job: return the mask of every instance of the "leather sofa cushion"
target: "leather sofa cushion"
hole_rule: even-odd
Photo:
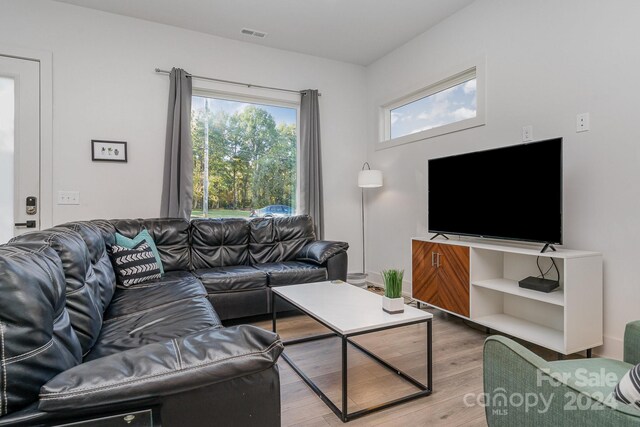
[[[191,268],[189,241],[189,222],[183,219],[161,218],[156,219],[131,219],[111,220],[110,222],[114,227],[117,232],[131,239],[138,235],[143,229],[147,229],[154,241],[158,250],[163,266],[165,272],[180,270],[187,271]]]
[[[305,283],[317,282],[327,280],[327,271],[325,267],[299,261],[286,261],[288,262],[260,264],[254,267],[267,273],[269,281],[269,287]]]
[[[39,408],[46,411],[72,411],[76,409],[118,404],[122,402],[122,396],[130,396],[139,399],[155,398],[183,392],[242,377],[245,390],[257,385],[246,377],[273,367],[283,349],[283,344],[277,334],[250,325],[243,325],[219,330],[208,330],[130,350],[85,363],[58,376],[41,389]],[[211,418],[208,423],[201,422],[197,425],[261,425],[260,420],[250,418],[245,422],[232,422],[238,418],[218,413],[217,423]],[[191,425],[182,419],[177,423],[163,423],[167,425]],[[230,405],[225,411],[232,413],[237,405]],[[212,393],[209,397],[213,402],[220,397]],[[236,399],[242,399],[246,393],[238,394]],[[186,419],[198,419],[193,414]],[[271,391],[279,394],[279,388]]]
[[[307,215],[299,215],[301,216],[265,218],[256,218],[249,221],[250,227],[249,254],[251,265],[286,261],[293,260],[304,246],[315,239],[315,234],[312,219]]]
[[[225,267],[195,270],[194,275],[202,282],[208,294],[215,293],[258,289],[267,288],[267,273],[250,266],[233,266],[231,267]]]
[[[112,301],[105,314],[104,319],[109,320],[113,318],[131,314],[172,303],[176,301],[198,297],[205,297],[207,294],[203,286],[198,279],[189,272],[183,271],[173,271],[167,273],[158,280],[131,286],[127,288],[123,287],[117,287]]]
[[[66,307],[68,311],[72,327],[76,333],[82,349],[82,353],[86,354],[91,348],[99,335],[102,324],[103,312],[102,299],[103,297],[99,278],[94,271],[89,250],[81,234],[66,227],[55,227],[47,230],[24,234],[13,239],[11,243],[34,248],[49,246],[59,255],[66,282]]]
[[[263,315],[270,312],[269,298],[271,291],[266,287],[261,289],[247,290],[240,292],[227,292],[209,293],[207,298],[212,305],[222,321],[233,319],[238,319],[244,317]]]
[[[80,363],[82,354],[80,344],[71,326],[68,313],[65,307],[65,280],[60,259],[54,250],[45,245],[33,250],[11,245],[0,246],[0,372],[0,418],[8,413],[14,412],[37,400],[40,387],[58,374]]]
[[[108,248],[115,243],[115,235],[116,231],[114,226],[107,220],[101,219],[96,219],[89,221],[85,221],[85,223],[89,223],[98,229],[101,233],[103,237],[106,247]]]
[[[245,219],[196,219],[191,221],[191,246],[192,268],[195,270],[199,269],[243,265],[247,264],[248,260],[249,226],[249,222]]]
[[[104,236],[100,228],[90,222],[70,222],[57,227],[68,228],[80,234],[87,246],[89,252],[92,268],[100,288],[100,309],[104,312],[109,305],[114,294],[116,281],[115,274],[107,249]],[[112,239],[107,239],[111,245]]]
[[[148,344],[185,336],[192,333],[213,327],[222,327],[219,318],[206,298],[199,297],[179,301],[144,311],[113,318],[104,322],[102,330],[98,340],[84,360],[88,361],[119,352],[140,347]]]

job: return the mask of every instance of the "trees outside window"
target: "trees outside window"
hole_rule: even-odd
[[[194,96],[192,104],[192,133],[194,161],[193,194],[193,217],[224,217],[277,216],[268,212],[278,211],[264,208],[274,205],[283,205],[291,208],[279,210],[291,214],[295,212],[297,171],[297,108],[252,103],[208,97]]]

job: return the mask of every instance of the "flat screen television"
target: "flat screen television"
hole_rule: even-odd
[[[562,244],[562,194],[563,184],[562,161],[562,137],[548,140],[428,160],[428,228],[431,233],[460,235],[556,244]]]

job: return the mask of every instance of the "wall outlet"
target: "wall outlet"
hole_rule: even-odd
[[[522,128],[522,141],[525,142],[529,142],[533,141],[533,126],[531,125],[527,125]]]
[[[576,132],[582,132],[589,131],[590,127],[589,113],[581,113],[577,115],[576,130]]]
[[[80,205],[79,193],[78,191],[58,191],[58,196],[57,205]]]

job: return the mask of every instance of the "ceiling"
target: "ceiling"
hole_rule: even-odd
[[[223,37],[296,52],[364,65],[368,65],[474,1],[472,0],[108,0],[54,0],[61,2],[170,25]],[[248,28],[268,33],[267,37],[261,39],[241,34],[241,28]]]

